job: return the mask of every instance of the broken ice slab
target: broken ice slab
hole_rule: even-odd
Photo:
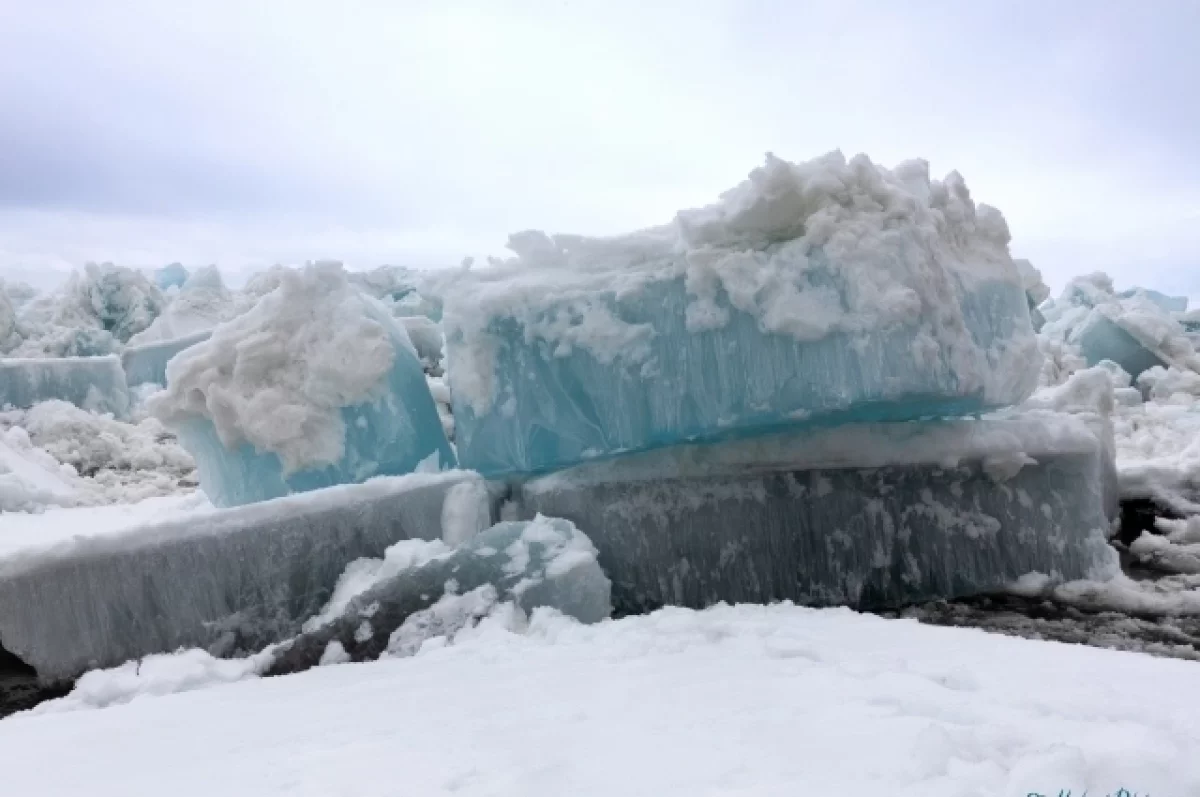
[[[404,539],[438,539],[459,516],[491,516],[491,497],[476,474],[456,471],[435,474],[417,474],[339,487],[230,510],[130,529],[127,533],[89,539],[81,537],[47,550],[16,554],[0,562],[0,645],[34,668],[44,682],[68,680],[91,668],[112,666],[143,655],[199,646],[219,656],[249,651],[298,633],[304,620],[323,609],[347,564],[361,557],[380,557],[390,545]],[[453,489],[467,483],[478,483],[479,489]],[[479,507],[459,506],[464,501],[478,501]]]
[[[397,347],[395,366],[387,376],[386,393],[377,400],[340,409],[344,427],[344,455],[333,465],[302,468],[287,474],[277,453],[256,451],[253,445],[243,442],[230,449],[221,441],[212,422],[205,418],[193,418],[173,424],[181,444],[195,458],[202,488],[211,501],[218,506],[235,506],[340,484],[360,482],[376,476],[409,474],[426,462],[431,470],[455,468],[456,458],[447,439],[422,370],[412,351]]]
[[[128,385],[133,386],[150,383],[166,386],[166,365],[178,353],[211,337],[211,330],[205,330],[191,335],[171,340],[126,347],[121,354],[121,359]]]
[[[1133,288],[1115,294],[1119,298],[1133,298],[1141,296],[1152,302],[1166,312],[1171,313],[1182,313],[1187,311],[1189,301],[1187,297],[1167,295],[1155,290],[1142,288]]]
[[[1071,338],[1079,347],[1088,364],[1095,365],[1104,360],[1110,360],[1116,363],[1134,379],[1143,372],[1156,366],[1166,367],[1167,363],[1160,353],[1145,345],[1129,331],[1099,309],[1094,309],[1074,331]]]
[[[376,584],[354,597],[340,615],[286,643],[275,655],[269,674],[291,673],[317,665],[333,642],[348,659],[357,661],[375,659],[385,652],[395,655],[412,655],[428,637],[452,633],[503,602],[511,601],[526,612],[545,605],[586,623],[600,622],[611,614],[610,583],[597,562],[595,549],[586,536],[567,520],[539,516],[528,522],[502,522],[479,534],[465,545],[419,563]]]
[[[1116,571],[1116,553],[1107,545],[1100,441],[1078,417],[1034,411],[1016,418],[850,426],[716,444],[682,446],[583,466],[524,483],[515,496],[521,516],[543,513],[574,520],[596,545],[601,565],[612,582],[616,612],[641,612],[669,604],[700,608],[719,602],[793,601],[818,605],[882,606],[986,592],[1035,570],[1068,579],[1102,578]]]
[[[86,410],[122,416],[129,410],[130,399],[120,359],[114,355],[97,357],[80,357],[33,359],[16,358],[0,359],[0,407],[28,408],[39,402],[56,399],[68,402]]]
[[[149,410],[175,431],[181,443],[195,459],[202,489],[217,506],[232,506],[379,476],[452,468],[457,460],[445,434],[419,358],[402,325],[377,302],[352,287],[340,263],[324,262],[281,273],[280,286],[260,299],[251,310],[216,327],[208,340],[193,345],[169,360],[166,389],[147,399]]]
[[[685,441],[727,438],[805,424],[832,424],[967,415],[1018,402],[1028,396],[1036,381],[1037,357],[1025,293],[1018,284],[992,282],[956,290],[953,299],[964,320],[963,339],[949,345],[938,341],[923,324],[888,327],[857,334],[833,332],[811,342],[764,331],[760,320],[723,302],[719,308],[729,317],[725,325],[700,331],[688,331],[689,297],[683,280],[654,283],[630,295],[597,297],[607,314],[627,329],[653,330],[620,349],[627,353],[644,350],[638,359],[600,356],[584,347],[539,339],[537,323],[524,324],[513,318],[497,318],[488,332],[491,359],[485,361],[489,374],[466,373],[478,365],[465,350],[479,341],[447,340],[458,452],[464,465],[489,475],[544,472],[619,452],[644,450]],[[482,404],[472,400],[471,385],[489,383],[491,398]],[[571,314],[570,302],[544,306],[545,318]]]
[[[932,181],[925,161],[908,161],[892,169],[879,168],[863,154],[849,160],[837,151],[805,163],[790,163],[773,156],[711,206],[679,212],[671,224],[605,239],[527,231],[509,237],[516,258],[483,270],[458,272],[447,287],[444,326],[459,453],[464,464],[490,475],[543,472],[615,454],[677,444],[759,434],[784,427],[963,415],[1018,403],[1032,393],[1041,363],[1030,319],[1025,281],[1009,254],[1007,227],[999,211],[973,202],[959,174]]]

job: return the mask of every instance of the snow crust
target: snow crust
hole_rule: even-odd
[[[181,352],[168,366],[168,388],[148,402],[152,412],[169,425],[198,417],[211,421],[222,443],[229,449],[248,442],[258,451],[277,454],[287,474],[311,466],[334,464],[344,455],[345,428],[341,408],[378,399],[396,357],[392,333],[375,318],[338,263],[319,262],[300,269],[279,272],[279,287],[266,295],[250,311],[216,328],[209,339]]]
[[[747,794],[782,797],[804,790],[843,797],[1060,794],[1092,794],[1187,795],[1200,793],[1200,764],[1192,753],[1200,744],[1200,686],[1188,662],[890,620],[845,611],[747,605],[696,611],[673,609],[585,627],[549,611],[535,611],[524,626],[489,617],[448,645],[424,644],[410,657],[329,667],[279,679],[251,679],[184,694],[144,697],[104,710],[19,715],[0,723],[0,748],[23,765],[9,770],[5,786],[16,794],[116,796],[157,793],[167,781],[179,797],[225,794],[433,794],[542,796]],[[72,740],[71,766],[61,766],[62,739]],[[390,767],[363,766],[364,757],[391,761]],[[433,722],[397,722],[397,716],[438,718]]]

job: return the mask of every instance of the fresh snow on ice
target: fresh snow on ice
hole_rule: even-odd
[[[7,768],[4,788],[15,794],[127,797],[134,794],[223,795],[578,795],[837,795],[841,797],[1024,797],[1031,793],[1114,794],[1118,788],[1165,797],[1199,794],[1200,678],[1193,663],[885,620],[841,610],[814,610],[778,605],[677,609],[587,627],[542,610],[525,626],[510,619],[490,618],[448,644],[426,641],[413,657],[321,667],[299,675],[195,688],[242,678],[253,662],[210,662],[195,654],[144,663],[144,685],[131,689],[137,665],[93,677],[79,695],[0,723],[0,749],[22,766]],[[97,711],[54,711],[122,701],[134,693],[132,702]],[[158,698],[155,693],[180,688],[194,690]]]

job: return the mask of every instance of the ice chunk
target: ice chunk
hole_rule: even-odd
[[[178,353],[206,340],[212,335],[211,330],[203,330],[180,338],[128,346],[121,352],[121,359],[128,385],[132,386],[150,383],[165,386],[167,382],[166,377],[167,364]]]
[[[114,355],[100,357],[30,359],[20,358],[0,359],[0,407],[28,408],[40,402],[55,399],[62,400],[88,410],[123,416],[129,408],[130,399],[120,359]]]
[[[355,596],[337,617],[280,647],[268,674],[291,673],[318,664],[331,642],[337,641],[353,660],[375,659],[387,650],[394,655],[412,655],[430,636],[443,635],[487,614],[499,602],[512,601],[525,612],[546,605],[588,624],[609,617],[611,583],[597,563],[597,552],[590,540],[569,521],[538,516],[528,522],[502,522],[483,532],[462,547],[414,563]]]
[[[65,288],[62,313],[75,313],[84,318],[93,319],[100,328],[111,333],[117,340],[126,341],[149,326],[166,305],[166,301],[157,287],[150,283],[142,273],[108,263],[99,265],[89,262],[82,275],[75,273]],[[60,322],[70,326],[68,315],[60,315]]]
[[[1182,313],[1187,311],[1189,301],[1187,297],[1173,296],[1167,295],[1155,290],[1142,288],[1133,288],[1116,294],[1118,298],[1128,298],[1143,297],[1168,313]]]
[[[619,612],[638,612],[668,604],[700,607],[719,602],[762,602],[787,599],[810,604],[886,605],[916,600],[958,596],[996,589],[1030,571],[1054,572],[1065,578],[1105,577],[1116,571],[1116,554],[1106,543],[1100,443],[1083,422],[1069,415],[1035,411],[1016,418],[851,426],[716,444],[682,446],[578,467],[524,483],[516,496],[522,514],[551,513],[577,522],[597,547],[601,566],[612,580],[614,608]]]
[[[1148,369],[1167,365],[1160,355],[1145,345],[1109,315],[1097,308],[1092,310],[1082,324],[1075,330],[1072,337],[1089,365],[1095,365],[1104,360],[1114,361],[1126,372],[1135,378]]]
[[[1035,308],[1047,300],[1050,295],[1050,289],[1045,283],[1041,273],[1028,259],[1014,259],[1014,263],[1017,268],[1031,308]]]
[[[66,680],[94,667],[112,666],[142,655],[200,646],[219,656],[251,651],[299,632],[303,621],[323,609],[348,564],[362,557],[380,557],[389,546],[406,538],[440,540],[444,501],[453,486],[480,478],[474,474],[454,471],[380,479],[208,514],[202,520],[178,520],[92,538],[80,537],[52,549],[16,554],[0,562],[0,639],[5,648],[36,669],[43,681]]]
[[[154,280],[158,288],[163,291],[167,290],[174,287],[182,287],[189,277],[189,273],[187,269],[179,263],[173,263],[154,271]]]
[[[377,476],[408,473],[432,458],[440,468],[454,467],[455,456],[445,436],[419,360],[405,332],[378,304],[351,287],[339,263],[316,263],[300,271],[283,271],[279,287],[262,298],[252,310],[216,328],[210,338],[177,354],[167,366],[168,389],[148,399],[150,411],[176,430],[181,442],[196,459],[202,487],[216,505],[230,506]]]
[[[959,175],[931,182],[925,163],[910,163],[888,172],[861,156],[848,163],[838,153],[798,166],[773,158],[714,207],[679,213],[674,225],[607,240],[526,232],[509,239],[519,258],[490,269],[465,273],[447,293],[445,328],[459,454],[465,464],[489,474],[544,471],[623,451],[648,449],[687,440],[742,435],[798,424],[903,419],[972,413],[1022,401],[1036,385],[1040,360],[1022,280],[1008,254],[1008,231],[998,211],[972,203]]]
[[[1120,510],[1120,492],[1116,461],[1116,443],[1113,416],[1118,389],[1128,389],[1129,375],[1110,361],[1103,361],[1097,367],[1076,371],[1060,385],[1041,388],[1022,406],[1023,410],[1048,410],[1072,414],[1088,427],[1101,445],[1100,467],[1106,517],[1111,521],[1117,520]]]
[[[144,330],[128,339],[131,346],[163,342],[195,336],[199,333],[210,331],[221,322],[235,316],[236,310],[232,295],[225,287],[219,271],[215,266],[210,266],[194,271],[179,290],[178,294],[162,313]]]
[[[384,265],[367,272],[354,272],[349,275],[350,281],[369,295],[382,301],[395,317],[425,317],[435,322],[440,320],[442,315],[442,302],[431,292],[438,279],[429,273],[399,266]]]

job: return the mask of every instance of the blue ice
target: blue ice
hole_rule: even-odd
[[[977,380],[965,386],[945,345],[921,361],[916,329],[899,326],[857,336],[835,333],[810,343],[763,331],[757,319],[724,303],[731,316],[725,327],[699,332],[688,332],[684,313],[690,299],[681,280],[657,282],[636,293],[606,299],[613,316],[632,324],[651,323],[656,333],[649,343],[653,372],[645,374],[640,365],[620,361],[605,364],[579,346],[563,357],[554,344],[538,339],[512,318],[493,319],[490,331],[501,342],[495,353],[493,396],[499,397],[480,415],[455,387],[465,363],[455,363],[451,341],[450,373],[459,458],[463,465],[489,475],[545,472],[616,453],[651,449],[684,441],[723,439],[807,424],[831,425],[855,421],[892,421],[971,414],[1023,401],[1036,382],[1036,366],[1002,378],[987,394]],[[962,310],[974,345],[986,350],[1033,335],[1026,295],[1019,284],[995,281],[959,291]],[[981,353],[969,359],[975,369],[992,375],[999,369]]]
[[[185,267],[178,263],[173,263],[154,271],[154,280],[159,289],[165,291],[173,287],[182,287],[187,280],[189,275],[188,271]]]
[[[236,506],[340,484],[361,482],[376,476],[408,474],[426,460],[438,469],[455,468],[456,457],[446,437],[420,363],[413,351],[396,337],[395,358],[382,399],[343,408],[341,414],[345,428],[345,454],[333,465],[302,469],[287,475],[277,454],[258,451],[246,442],[231,450],[221,442],[211,421],[199,416],[182,422],[175,428],[181,443],[195,459],[202,489],[216,506]]]
[[[122,353],[121,358],[127,382],[131,386],[148,383],[166,386],[166,365],[178,353],[211,337],[211,330],[205,330],[194,334],[171,340],[126,347]]]
[[[130,399],[120,359],[114,355],[93,357],[77,357],[34,359],[0,359],[0,407],[28,408],[39,402],[55,399],[65,401],[87,410],[124,416],[129,409]]]
[[[1134,379],[1144,371],[1156,366],[1166,367],[1167,363],[1140,342],[1126,330],[1099,311],[1093,310],[1072,334],[1072,340],[1077,343],[1089,366],[1094,366],[1104,360],[1109,360],[1119,365]]]

